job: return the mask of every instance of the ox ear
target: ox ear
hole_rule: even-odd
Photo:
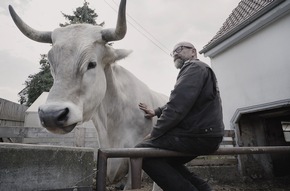
[[[120,49],[116,49],[114,52],[115,61],[123,59],[128,56],[128,55],[132,53],[132,50]]]
[[[110,48],[107,54],[103,59],[103,62],[106,64],[110,64],[115,62],[116,61],[123,59],[129,55],[132,51],[133,50],[120,49],[116,49]]]

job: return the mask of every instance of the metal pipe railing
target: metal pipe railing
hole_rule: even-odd
[[[169,157],[188,156],[192,156],[192,154],[189,154],[172,151],[160,149],[150,148],[111,148],[107,149],[98,149],[97,174],[96,178],[97,182],[97,191],[105,191],[106,189],[107,162],[107,158],[130,158],[131,167],[132,189],[137,189],[141,188],[141,184],[142,158],[145,157]],[[290,152],[290,146],[258,146],[256,147],[240,147],[224,148],[220,148],[215,152],[208,155],[227,155],[248,154],[260,154],[279,153],[283,153]]]

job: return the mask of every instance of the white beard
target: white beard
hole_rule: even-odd
[[[176,68],[179,69],[183,66],[184,62],[182,59],[179,58],[175,60],[174,63]]]

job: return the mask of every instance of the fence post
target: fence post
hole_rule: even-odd
[[[98,151],[97,164],[97,169],[96,186],[96,190],[99,191],[105,191],[106,189],[106,184],[107,166],[107,158],[108,158],[106,154],[104,153],[99,149]]]
[[[86,131],[85,127],[77,127],[75,131],[75,143],[76,145],[74,146],[79,147],[85,147],[85,129]]]
[[[132,185],[132,189],[140,189],[141,187],[141,181],[142,165],[142,160],[144,159],[140,158],[130,158],[131,168],[131,175]]]

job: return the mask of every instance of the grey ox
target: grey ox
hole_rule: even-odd
[[[38,31],[28,26],[15,12],[11,6],[9,6],[10,13],[15,23],[22,33],[32,40],[39,42],[52,44],[51,50],[48,53],[48,57],[54,82],[45,104],[40,106],[38,112],[42,126],[51,132],[59,134],[70,133],[76,125],[92,119],[97,131],[100,147],[107,148],[133,147],[145,137],[150,131],[153,125],[154,121],[144,118],[144,113],[138,107],[139,102],[147,103],[150,108],[155,108],[165,104],[168,98],[163,95],[150,90],[144,83],[139,80],[132,74],[121,66],[116,64],[115,62],[128,56],[132,52],[124,49],[113,49],[107,42],[120,40],[125,36],[127,28],[126,25],[126,0],[122,0],[120,4],[117,23],[115,29],[104,29],[99,26],[95,26],[88,24],[77,24],[55,29],[53,32]],[[128,161],[123,159],[122,161],[118,160],[110,160],[108,168],[108,176],[110,183],[125,176],[128,171]]]

